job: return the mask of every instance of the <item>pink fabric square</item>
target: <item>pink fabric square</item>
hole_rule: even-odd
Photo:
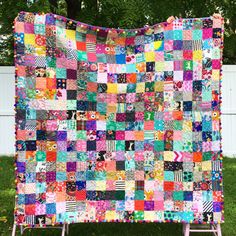
[[[210,142],[202,142],[202,151],[204,152],[211,151],[211,149],[212,143]]]
[[[181,140],[182,138],[182,131],[174,131],[174,133],[173,140],[178,141],[176,140]]]
[[[82,140],[77,140],[76,143],[76,150],[79,151],[87,151],[87,146],[86,141]]]
[[[81,171],[86,171],[87,167],[86,163],[83,161],[79,161],[78,160],[76,169],[79,173]]]
[[[219,129],[219,120],[212,120],[212,130],[214,131],[218,131]]]
[[[143,151],[138,151],[136,152],[135,153],[135,161],[143,161],[144,159],[144,155]]]
[[[63,58],[59,58],[59,56],[56,61],[56,67],[59,68],[66,68],[67,67],[65,58],[61,57]]]
[[[154,201],[154,210],[157,211],[164,211],[164,201]]]
[[[192,91],[192,81],[183,81],[183,91]]]
[[[75,60],[66,60],[66,68],[68,69],[72,69],[77,70],[77,61]]]
[[[193,154],[191,153],[186,152],[182,152],[183,158],[183,162],[192,162],[193,160]]]
[[[117,103],[117,95],[115,94],[107,94],[107,103]]]
[[[144,119],[144,113],[142,112],[135,112],[135,120],[138,121],[143,121]]]
[[[105,54],[106,50],[105,52],[105,44],[96,44],[96,53],[101,54]]]
[[[144,171],[137,171],[136,169],[135,174],[135,178],[136,182],[138,180],[144,180],[144,179],[145,176]]]
[[[106,141],[97,141],[96,144],[97,146],[96,147],[97,151],[106,151]]]
[[[110,160],[112,161],[107,161],[105,162],[106,166],[106,171],[109,171],[107,172],[112,171],[116,171],[116,161]]]
[[[46,214],[46,205],[44,204],[40,204],[36,203],[35,208],[35,214],[37,215],[41,215]]]
[[[57,122],[57,120],[47,120],[46,130],[47,129],[49,131],[56,131],[58,127]]]
[[[175,151],[174,154],[174,161],[177,162],[182,162],[183,161],[183,157],[181,152],[179,152]],[[180,131],[174,131],[174,136],[175,134],[175,132],[182,132]],[[181,133],[181,137],[182,139],[182,135]],[[175,139],[175,136],[174,137]]]
[[[179,191],[183,190],[183,183],[181,182],[175,182],[174,185],[174,189],[175,191]]]
[[[145,121],[144,124],[144,129],[147,130],[153,130],[154,128],[154,121]]]
[[[15,29],[14,29],[16,33],[20,33],[24,32],[24,28],[25,22],[15,22]]]
[[[221,23],[222,25],[221,20],[222,19],[215,19],[214,17],[213,22],[213,28],[221,28]]]
[[[158,61],[164,61],[164,52],[155,52],[155,60]]]
[[[173,40],[167,40],[165,41],[164,42],[164,50],[173,50]]]
[[[125,131],[125,140],[135,140],[135,138],[134,131]]]
[[[136,43],[134,41],[135,37],[127,37],[126,40],[126,45],[133,45]]]
[[[190,30],[183,30],[183,39],[186,40],[191,40],[192,38],[192,31]]]
[[[213,34],[212,28],[206,28],[208,29],[203,29],[202,35],[203,39],[207,39],[212,38],[212,34]]]
[[[30,34],[34,34],[34,24],[29,23],[25,23],[24,28],[25,33]]]
[[[212,62],[212,69],[220,69],[221,65],[220,60],[218,59],[213,59]]]
[[[116,131],[116,140],[124,140],[125,138],[125,131]]]
[[[88,60],[91,62],[96,62],[97,60],[96,54],[94,53],[87,53]]]
[[[96,204],[96,210],[98,211],[102,211],[106,210],[106,201],[101,200],[99,201],[98,201],[94,204]]]
[[[97,101],[100,102],[105,102],[107,97],[107,94],[105,93],[98,93],[97,96]]]
[[[172,120],[172,112],[164,112],[164,120],[168,121]]]
[[[115,181],[111,180],[107,180],[106,183],[106,190],[116,190],[116,188]]]
[[[135,102],[136,96],[136,94],[134,93],[128,93],[126,94],[126,98],[127,102],[126,100],[127,103],[131,103]]]

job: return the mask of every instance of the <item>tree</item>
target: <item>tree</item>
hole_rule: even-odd
[[[225,19],[225,29],[224,50],[223,59],[225,64],[236,64],[236,1],[234,0],[207,0],[200,0],[196,1],[192,0],[177,0],[173,1],[159,0],[155,0],[151,1],[147,0],[66,0],[20,0],[16,1],[10,0],[0,0],[0,65],[13,65],[13,38],[12,31],[13,21],[19,11],[41,12],[50,12],[68,17],[69,18],[81,21],[89,24],[115,28],[136,28],[143,27],[147,22],[150,25],[160,22],[166,21],[167,18],[172,15],[185,18],[190,17],[198,17],[209,16],[216,12],[220,12]]]

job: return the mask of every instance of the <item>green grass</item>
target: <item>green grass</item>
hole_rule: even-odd
[[[94,223],[96,224],[87,223],[85,224],[74,224],[70,226],[70,236],[77,235],[83,236],[87,235],[94,236],[98,235],[101,236],[106,236],[110,235],[114,236],[123,235],[123,236],[140,235],[144,236],[149,235],[153,235],[174,236],[181,235],[182,229],[181,224],[169,224],[151,223],[141,224],[135,223],[131,224],[125,223]],[[7,236],[11,234],[13,219],[14,198],[15,194],[14,185],[14,175],[13,158],[9,157],[0,157],[0,230],[0,235]],[[236,234],[235,225],[236,205],[236,196],[235,198],[236,190],[235,180],[236,170],[236,159],[224,158],[223,164],[224,166],[223,174],[224,182],[225,210],[225,222],[222,226],[223,236],[235,236]],[[61,230],[56,229],[34,229],[32,230],[26,230],[23,234],[28,236],[41,235],[39,236],[60,235]],[[206,233],[202,234],[191,234],[194,235],[201,235],[205,236],[212,235]],[[18,230],[16,235],[20,235]]]

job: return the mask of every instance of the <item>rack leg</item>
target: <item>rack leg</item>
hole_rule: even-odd
[[[65,236],[66,229],[66,225],[64,224],[63,223],[62,232],[61,236]]]
[[[217,236],[222,236],[221,227],[221,225],[219,224],[217,224]]]
[[[14,221],[12,232],[12,236],[15,236],[16,232],[16,225]]]
[[[66,224],[66,234],[69,235],[69,224]]]
[[[23,225],[20,225],[20,234],[23,235],[24,230]]]
[[[188,223],[189,224],[185,224],[184,235],[185,236],[189,236],[190,230],[190,224]]]

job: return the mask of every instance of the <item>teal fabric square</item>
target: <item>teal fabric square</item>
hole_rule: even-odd
[[[64,68],[56,68],[56,78],[66,79],[66,69]]]
[[[136,71],[136,64],[126,64],[126,72],[129,73],[135,73]]]
[[[154,123],[154,129],[158,131],[158,130],[163,131],[164,129],[164,121],[162,120],[155,120]]]
[[[183,31],[181,30],[174,30],[173,33],[173,39],[176,40],[182,40],[183,38]]]
[[[67,160],[67,152],[59,151],[57,153],[57,161],[60,162],[66,162]]]
[[[193,30],[193,40],[202,40],[202,30]]]
[[[173,141],[173,150],[178,151],[183,151],[183,142],[181,141]]]
[[[56,175],[56,181],[60,182],[68,180],[67,179],[67,177],[66,172],[57,172]]]
[[[174,172],[172,171],[164,171],[164,180],[167,181],[174,181]]]
[[[77,51],[77,56],[78,60],[85,61],[87,60],[87,53],[82,51]]]
[[[174,191],[173,194],[173,200],[176,201],[183,201],[184,199],[183,191]]]

